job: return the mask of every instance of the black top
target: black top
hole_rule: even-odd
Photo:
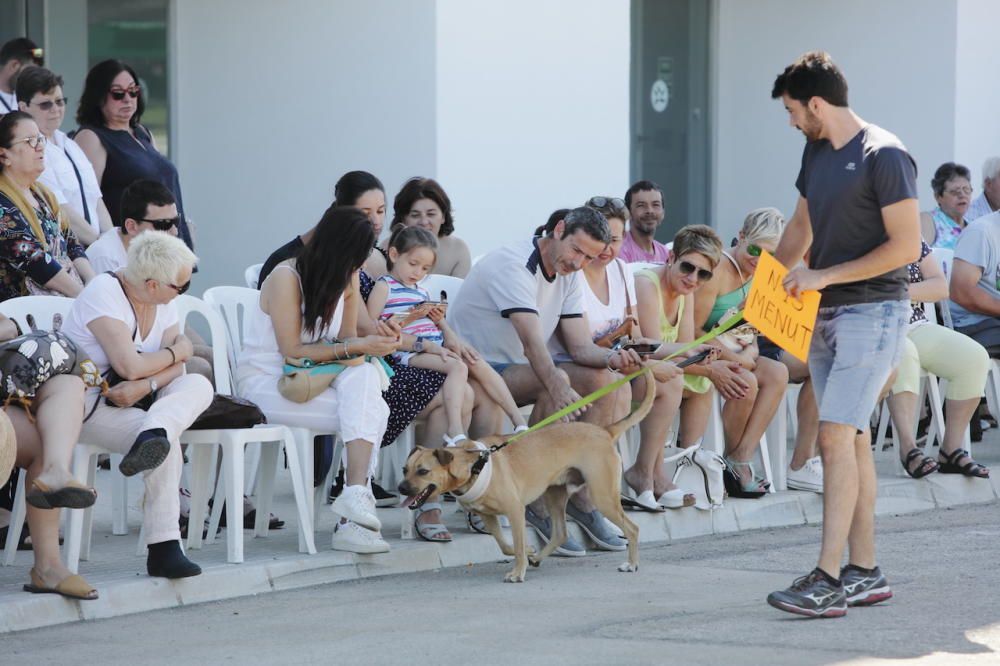
[[[272,253],[263,264],[258,279],[257,288],[259,289],[262,284],[275,267],[282,262],[291,258],[296,257],[304,246],[300,236],[296,236],[295,238],[279,248]]]
[[[821,269],[851,261],[869,253],[888,240],[881,209],[908,198],[917,198],[916,163],[896,136],[874,125],[867,125],[840,150],[834,150],[827,139],[811,142],[806,145],[796,186],[802,196],[807,200],[813,236],[809,257],[810,268]],[[821,307],[826,307],[904,299],[908,298],[906,266],[901,266],[894,270],[863,281],[829,286],[822,291]]]
[[[194,247],[185,219],[182,195],[176,166],[153,147],[149,132],[140,125],[134,128],[135,136],[124,130],[113,130],[102,126],[84,125],[79,128],[91,130],[98,136],[107,153],[107,158],[100,184],[102,196],[115,226],[122,226],[124,221],[121,217],[121,201],[123,190],[135,180],[146,179],[159,182],[170,190],[176,199],[177,208],[181,219],[178,228],[179,235],[189,247]]]

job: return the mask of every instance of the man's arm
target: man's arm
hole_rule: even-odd
[[[979,288],[978,283],[984,273],[982,268],[964,260],[956,258],[953,263],[950,285],[951,300],[969,312],[978,313],[995,317],[1000,317],[1000,300],[992,296],[983,289]]]
[[[860,258],[819,270],[814,270],[803,267],[793,268],[783,283],[787,292],[794,297],[804,290],[821,290],[830,285],[854,282],[878,276],[918,260],[920,251],[919,205],[917,199],[909,198],[881,208],[882,215],[888,239],[873,250]]]
[[[801,261],[811,246],[812,240],[811,223],[808,210],[807,200],[800,195],[793,215],[786,225],[775,253],[775,258],[786,267],[794,267]]]

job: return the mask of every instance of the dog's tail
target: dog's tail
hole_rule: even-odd
[[[612,440],[617,440],[621,435],[634,425],[641,421],[650,411],[656,396],[656,386],[650,368],[647,367],[642,370],[642,376],[644,376],[646,385],[646,393],[644,399],[637,409],[621,420],[607,426],[606,430],[611,434]]]

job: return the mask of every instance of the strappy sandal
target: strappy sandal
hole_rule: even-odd
[[[960,474],[968,477],[979,478],[989,478],[989,469],[973,460],[970,453],[964,449],[960,448],[944,456],[944,461],[938,461],[938,472],[945,474]],[[968,458],[968,462],[963,465],[959,465],[958,462],[963,456]],[[944,453],[939,451],[939,456]]]
[[[428,523],[422,524],[418,522],[420,517],[425,513],[436,510],[440,511],[443,508],[439,502],[425,502],[423,505],[416,509],[415,524],[416,531],[419,537],[425,541],[441,543],[451,542],[453,538],[448,529],[443,523]]]
[[[47,587],[33,567],[30,572],[31,583],[23,586],[23,590],[35,594],[57,594],[67,598],[81,600],[97,600],[98,592],[80,576],[75,574],[65,578],[53,587]]]
[[[620,500],[623,507],[628,509],[639,510],[656,513],[664,512],[665,508],[658,503],[654,495],[652,490],[648,490],[631,497],[622,492]]]
[[[740,498],[757,499],[766,494],[770,484],[757,476],[751,462],[734,461],[728,458],[724,458],[726,466],[723,472],[725,488],[729,496],[733,498]],[[750,480],[744,483],[736,468],[738,467],[744,467],[750,470]]]
[[[939,464],[917,448],[912,448],[901,463],[906,473],[912,478],[919,479],[939,470]],[[921,460],[915,467],[912,463],[917,459]]]
[[[487,529],[482,517],[477,513],[473,511],[466,511],[466,522],[469,529],[480,534],[488,535],[492,534]]]
[[[53,488],[40,481],[35,479],[25,497],[26,502],[32,506],[40,509],[69,508],[80,509],[92,506],[96,502],[97,493],[95,489],[84,485],[75,480],[71,480],[64,486],[60,488]]]

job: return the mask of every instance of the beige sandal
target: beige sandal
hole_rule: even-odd
[[[24,591],[36,594],[58,594],[64,597],[79,600],[94,600],[98,599],[98,593],[82,576],[74,574],[65,578],[53,587],[47,587],[33,567],[30,572],[31,583],[23,586]]]

